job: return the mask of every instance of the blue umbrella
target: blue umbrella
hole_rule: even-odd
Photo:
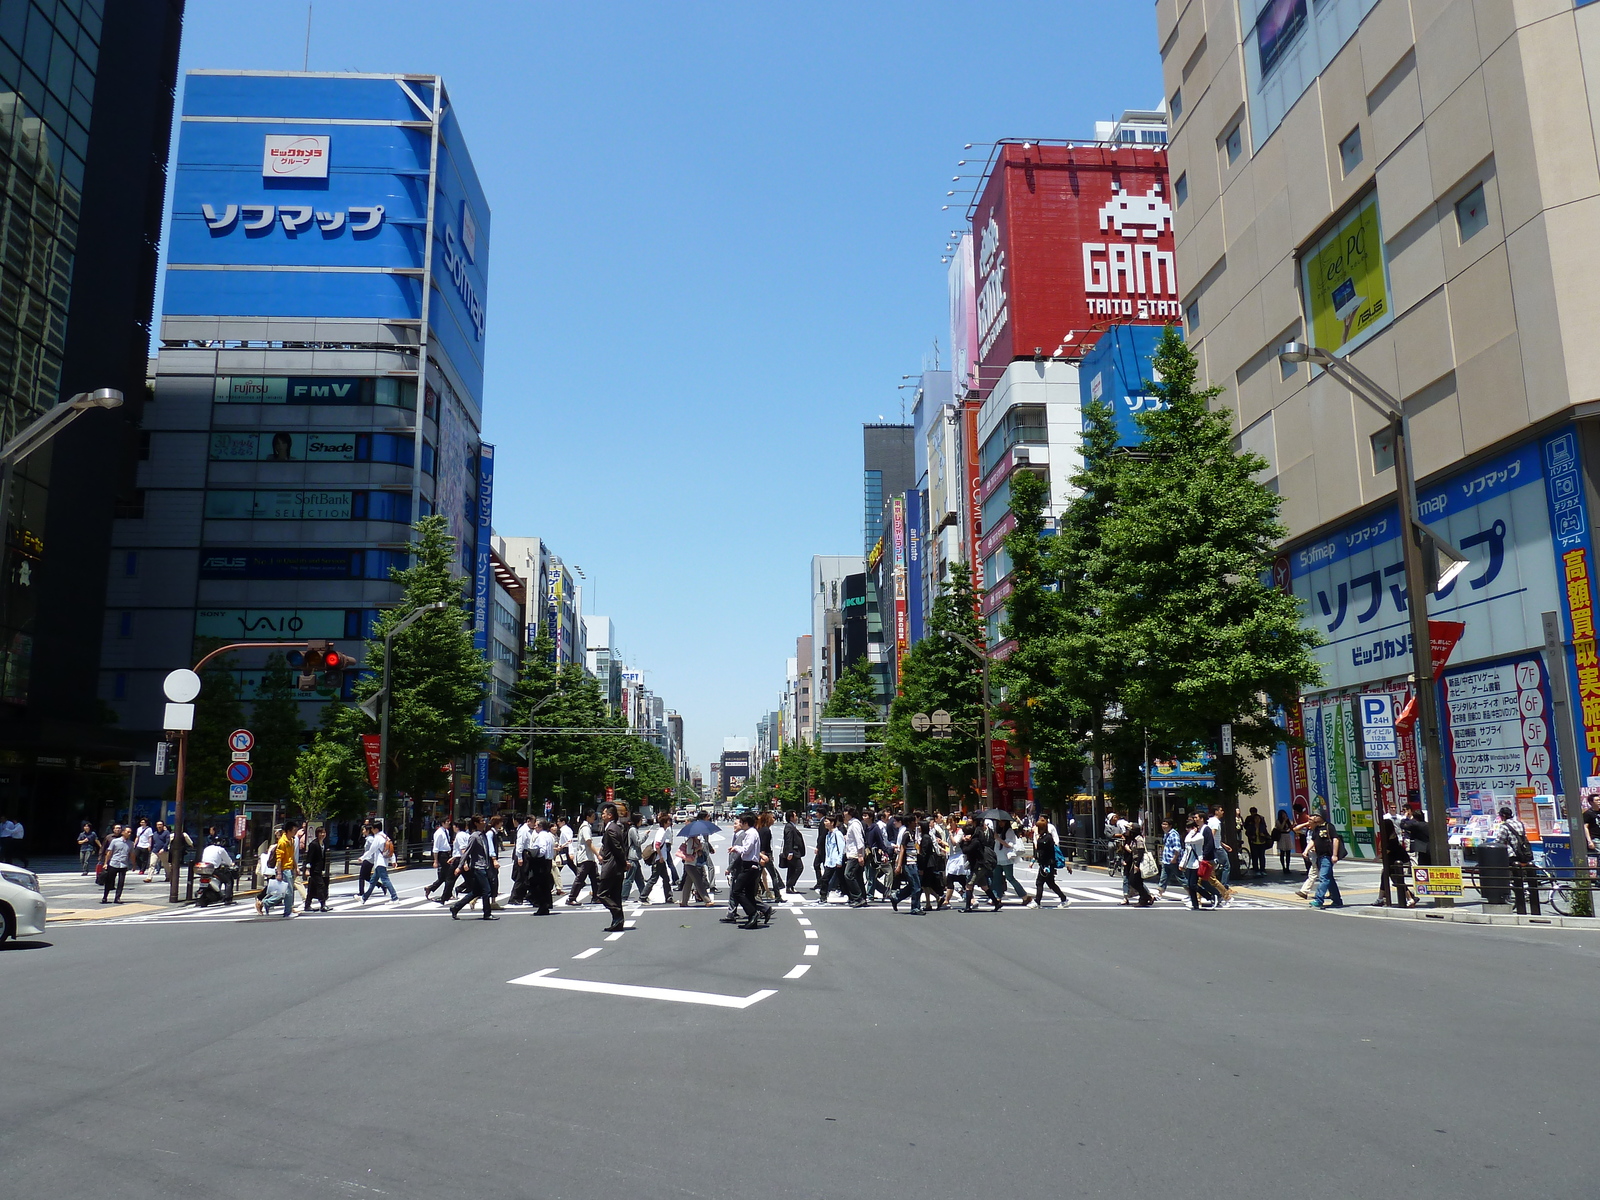
[[[676,836],[683,838],[696,837],[704,837],[721,831],[719,826],[708,820],[693,820],[678,830]]]

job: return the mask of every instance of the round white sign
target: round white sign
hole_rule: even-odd
[[[165,678],[163,685],[165,695],[169,701],[180,704],[192,702],[201,691],[201,679],[194,671],[187,669],[179,669],[169,673]]]

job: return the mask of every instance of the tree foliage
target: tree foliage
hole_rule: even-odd
[[[975,796],[982,748],[981,663],[973,653],[949,634],[956,634],[977,646],[982,644],[983,628],[975,608],[976,596],[969,570],[959,565],[944,591],[935,599],[926,636],[909,649],[901,664],[900,691],[892,706],[885,740],[889,755],[905,769],[911,806],[922,807],[931,799],[933,808],[943,808],[949,789],[964,797]],[[952,717],[950,738],[934,738],[931,732],[917,733],[910,721],[915,713],[930,714],[943,709]]]
[[[823,792],[830,799],[842,805],[864,806],[882,787],[882,760],[886,757],[880,748],[860,753],[822,753],[819,776]],[[872,722],[883,720],[876,702],[876,689],[868,660],[863,656],[840,674],[822,714],[826,718],[851,718]],[[877,740],[873,735],[879,731],[868,729],[868,740]]]
[[[475,718],[483,702],[483,689],[490,675],[486,658],[473,642],[465,580],[452,574],[457,549],[441,514],[426,516],[414,526],[410,567],[391,571],[391,580],[402,587],[401,603],[380,615],[366,649],[367,673],[355,687],[357,699],[368,700],[391,682],[389,701],[389,789],[417,796],[440,790],[445,778],[441,767],[480,748],[483,738]],[[448,608],[426,613],[394,639],[391,681],[383,679],[383,640],[386,634],[416,609],[442,600]],[[364,721],[360,732],[377,732],[375,724]]]
[[[283,802],[291,795],[290,779],[307,736],[301,722],[298,695],[294,675],[283,653],[273,653],[268,658],[247,725],[256,738],[252,754],[253,775],[250,786],[252,798],[261,802]]]

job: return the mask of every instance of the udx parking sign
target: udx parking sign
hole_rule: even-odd
[[[1399,756],[1399,742],[1395,727],[1394,699],[1390,693],[1363,694],[1358,697],[1359,727],[1361,738],[1361,757],[1367,762],[1396,760]]]

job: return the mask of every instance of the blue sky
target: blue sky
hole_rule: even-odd
[[[668,706],[683,713],[690,760],[704,768],[728,736],[751,736],[759,714],[775,708],[796,637],[809,629],[809,565],[812,554],[860,552],[862,421],[899,418],[902,376],[930,366],[934,339],[948,343],[943,245],[959,214],[939,211],[964,145],[1006,137],[1090,137],[1095,120],[1160,101],[1161,83],[1151,0],[1056,0],[1046,3],[573,3],[387,0],[315,0],[309,68],[444,75],[492,210],[484,437],[498,446],[495,524],[502,535],[536,535],[588,574],[587,608],[614,618],[621,646]],[[274,0],[188,0],[183,68],[301,69],[308,6]]]

